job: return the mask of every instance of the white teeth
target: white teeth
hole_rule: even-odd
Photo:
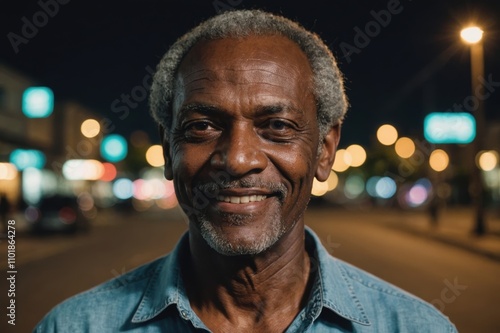
[[[218,195],[217,198],[218,201],[228,202],[236,204],[262,201],[262,200],[266,199],[266,195],[261,195],[241,196],[226,196]]]

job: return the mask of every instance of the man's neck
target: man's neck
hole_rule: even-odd
[[[191,260],[184,276],[185,283],[189,299],[193,309],[207,326],[221,332],[236,327],[241,331],[263,330],[267,332],[281,332],[285,330],[304,306],[309,294],[310,280],[310,261],[304,245],[304,227],[302,223],[298,223],[293,229],[286,234],[269,250],[261,254],[253,256],[224,256],[211,249],[196,231],[190,230],[190,242]]]

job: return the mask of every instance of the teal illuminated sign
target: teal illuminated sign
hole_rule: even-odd
[[[431,143],[440,144],[467,144],[472,142],[476,135],[476,122],[474,117],[470,113],[448,112],[435,112],[427,115],[424,120],[424,135],[426,140]]]
[[[44,118],[49,116],[53,112],[54,106],[54,97],[53,93],[51,89],[47,87],[30,87],[25,90],[22,97],[22,110],[25,115],[29,118]]]

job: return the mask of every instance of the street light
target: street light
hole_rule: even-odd
[[[484,61],[482,37],[483,37],[483,30],[475,26],[471,26],[463,29],[460,34],[463,41],[470,45],[471,63],[471,84],[472,94],[477,102],[477,109],[475,113],[476,123],[476,133],[478,133],[474,141],[474,156],[481,151],[483,144],[483,138],[485,131],[484,106],[484,88],[480,81],[484,76]],[[476,235],[483,235],[485,232],[484,207],[483,198],[483,187],[480,170],[473,163],[472,170],[472,187],[476,210],[475,221],[475,225],[473,231]]]
[[[478,43],[482,39],[483,31],[478,27],[472,26],[474,27],[470,27],[462,29],[460,34],[462,39],[467,43],[472,44]]]

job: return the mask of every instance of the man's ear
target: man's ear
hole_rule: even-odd
[[[160,138],[161,138],[162,143],[164,162],[165,160],[164,169],[164,174],[166,179],[171,180],[173,179],[172,165],[170,155],[170,146],[164,127],[161,125],[159,125]]]
[[[340,138],[341,131],[341,127],[340,123],[330,128],[323,141],[321,153],[319,157],[317,169],[315,175],[316,179],[322,182],[327,180],[331,172],[332,165],[333,165],[337,148]]]

